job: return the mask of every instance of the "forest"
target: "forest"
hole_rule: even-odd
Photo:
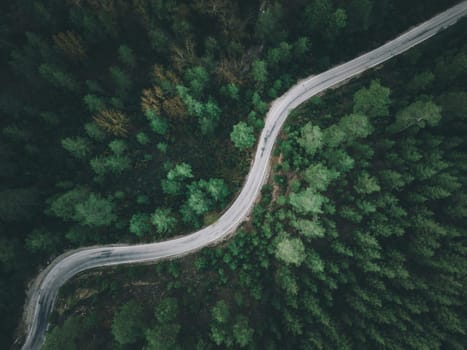
[[[263,190],[261,202],[255,207],[251,221],[244,224],[233,239],[217,249],[207,248],[194,256],[146,267],[123,267],[81,275],[64,288],[53,321],[56,325],[49,333],[44,349],[62,348],[68,340],[92,339],[88,349],[377,349],[463,349],[466,343],[466,237],[467,93],[465,84],[467,72],[467,46],[462,36],[467,27],[466,19],[439,37],[343,87],[316,98],[297,110],[285,127],[276,150],[273,177]],[[68,345],[67,349],[77,349],[76,345]]]
[[[269,103],[300,78],[321,71],[380,44],[456,2],[372,0],[257,1],[67,0],[21,0],[0,5],[0,57],[5,84],[0,93],[0,314],[0,346],[7,348],[13,343],[28,283],[53,257],[68,249],[94,244],[156,241],[192,231],[216,220],[241,186]],[[288,124],[277,147],[277,159],[272,183],[264,188],[262,202],[255,208],[253,217],[224,248],[208,250],[179,262],[94,272],[68,284],[61,292],[73,300],[57,310],[44,349],[81,349],[85,338],[88,348],[202,349],[219,348],[317,349],[322,348],[460,348],[465,341],[465,287],[465,228],[465,136],[467,49],[461,39],[465,21],[426,48],[413,51],[368,79],[312,100],[310,104],[300,109]],[[76,288],[85,296],[76,299]]]

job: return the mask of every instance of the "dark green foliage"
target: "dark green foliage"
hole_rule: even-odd
[[[395,79],[404,67],[400,60],[398,65],[379,70],[364,83],[356,82],[342,90],[323,96],[320,103],[313,102],[298,111],[285,128],[277,152],[283,154],[270,183],[262,191],[261,199],[252,212],[249,220],[229,243],[214,249],[205,249],[194,258],[158,265],[154,281],[167,281],[155,303],[148,303],[148,310],[155,308],[154,320],[146,326],[144,348],[252,349],[462,349],[465,342],[465,285],[463,278],[467,264],[462,239],[465,233],[466,200],[465,189],[465,95],[459,85],[463,79],[454,80],[452,89],[435,91],[437,80],[420,96],[408,82],[413,76]],[[182,186],[186,192],[181,212],[195,220],[215,199],[225,197],[221,181],[192,179],[183,177]],[[431,64],[430,55],[425,55],[426,62],[417,69],[423,70]],[[195,174],[185,166],[180,173]],[[147,269],[147,277],[155,273],[152,267]],[[367,97],[375,93],[383,99]],[[417,121],[417,114],[427,119]],[[369,83],[376,78],[381,84]]]
[[[94,227],[103,226],[107,226],[117,219],[114,210],[114,204],[111,200],[104,198],[98,194],[90,193],[86,188],[76,188],[57,197],[51,202],[50,211],[55,215],[65,220],[73,220],[84,225]]]
[[[236,342],[240,348],[244,348],[248,345],[252,344],[253,340],[254,330],[249,324],[248,319],[242,315],[238,315],[235,322],[233,326],[233,336]]]
[[[423,128],[426,126],[436,126],[439,122],[441,118],[441,109],[437,105],[430,101],[416,101],[405,108],[398,113],[396,117],[395,123],[389,127],[389,131],[397,133],[405,130],[411,127]]]
[[[258,83],[265,83],[267,80],[267,65],[266,61],[258,60],[254,62],[253,61],[251,73],[254,80]]]
[[[353,97],[354,101],[354,105],[353,109],[354,113],[360,113],[369,117],[386,117],[389,115],[390,97],[390,89],[384,87],[377,81],[372,81],[369,88],[363,88],[356,92]]]
[[[75,209],[74,220],[78,221],[83,224],[91,227],[106,226],[110,225],[114,221],[116,220],[116,216],[114,212],[114,204],[109,200],[101,197],[101,196],[91,193],[88,198],[84,201],[75,205]]]
[[[86,157],[90,152],[90,147],[89,142],[84,138],[80,137],[77,137],[73,138],[66,138],[61,141],[63,148],[69,152],[75,157],[79,159],[82,159]]]
[[[32,217],[37,212],[39,203],[38,200],[38,192],[36,188],[12,188],[8,189],[0,190],[0,220],[7,222],[10,221],[17,221],[26,220]]]
[[[168,128],[168,124],[166,120],[162,117],[158,116],[152,111],[148,111],[147,113],[146,111],[146,116],[150,124],[152,131],[156,133],[161,135],[165,135],[167,132]]]
[[[284,11],[283,6],[278,2],[274,2],[266,9],[261,10],[256,23],[256,29],[255,33],[260,42],[270,43],[274,43],[276,40],[280,40],[284,38],[286,34],[286,32],[282,22],[283,21]]]
[[[177,164],[177,165],[167,173],[166,179],[162,180],[162,188],[165,193],[171,195],[176,195],[181,194],[182,189],[183,185],[183,182],[187,179],[193,178],[192,169],[190,165],[185,163]]]
[[[125,45],[121,45],[118,50],[118,52],[119,60],[124,64],[133,69],[136,63],[136,59],[134,55],[134,53],[132,49]]]
[[[122,345],[134,343],[139,338],[143,336],[143,332],[145,325],[144,314],[142,306],[135,301],[130,301],[122,306],[115,315],[112,324],[112,333],[117,343]]]
[[[103,99],[95,95],[91,94],[88,94],[84,96],[83,100],[88,109],[90,113],[96,113],[101,111],[105,109],[105,104],[103,101]]]
[[[96,174],[101,176],[110,173],[119,174],[130,168],[131,161],[127,154],[127,146],[124,140],[112,140],[108,145],[109,149],[112,150],[110,154],[106,153],[105,155],[98,156],[90,160],[90,165]]]
[[[85,329],[85,325],[82,319],[78,316],[71,316],[66,320],[62,326],[54,328],[47,337],[45,343],[41,349],[52,350],[60,349],[67,350],[78,350],[82,348],[82,344],[80,342],[80,336],[84,329]]]
[[[165,298],[156,306],[155,311],[155,316],[158,322],[162,323],[161,324],[169,322],[177,318],[178,316],[178,304],[176,299],[174,298]]]
[[[188,85],[190,91],[195,98],[201,98],[210,78],[208,73],[206,69],[201,66],[196,67],[186,70],[184,78]]]
[[[374,47],[455,1],[354,0],[350,1],[149,1],[60,1],[1,2],[0,48],[1,74],[6,85],[0,94],[0,238],[1,242],[0,315],[0,347],[9,349],[24,301],[24,285],[52,256],[79,245],[155,240],[185,233],[215,220],[239,188],[249,164],[245,151],[251,152],[271,100],[279,96],[299,78],[316,73]],[[465,205],[461,175],[466,171],[461,151],[465,129],[459,117],[466,115],[464,89],[466,57],[461,40],[449,50],[440,49],[431,54],[413,54],[406,60],[417,65],[386,79],[379,75],[380,87],[367,81],[363,90],[331,102],[315,103],[300,125],[279,145],[283,161],[274,177],[279,185],[251,215],[247,233],[241,233],[223,250],[204,254],[200,271],[210,277],[188,278],[193,285],[184,285],[184,277],[147,288],[167,295],[163,286],[174,293],[182,312],[168,324],[147,321],[133,348],[208,349],[217,347],[210,337],[210,308],[220,298],[229,304],[230,316],[217,330],[221,337],[219,348],[383,348],[381,341],[400,335],[402,346],[388,340],[387,348],[458,348],[462,342],[455,335],[447,342],[431,334],[453,334],[465,320],[436,302],[427,302],[428,308],[439,311],[427,323],[423,317],[413,328],[401,321],[399,333],[392,329],[390,320],[411,318],[397,312],[380,288],[391,283],[365,279],[367,274],[409,275],[399,283],[425,301],[422,285],[432,286],[407,267],[416,262],[418,271],[426,271],[418,257],[429,257],[432,267],[443,256],[441,285],[451,285],[445,267],[462,266],[462,259],[450,260],[460,248],[449,239],[462,236],[445,222],[462,222]],[[105,321],[96,333],[70,320],[77,333],[55,341],[61,331],[71,334],[63,325],[52,329],[52,348],[118,348]],[[307,256],[298,267],[276,268],[274,236],[301,239]],[[230,133],[239,122],[245,123],[240,148],[231,147]],[[398,244],[390,245],[380,239],[397,237],[415,253],[400,252]],[[420,229],[391,224],[405,218],[418,222]],[[398,91],[394,82],[406,81],[407,91]],[[385,306],[385,315],[370,308],[378,303]],[[93,299],[79,301],[80,314]],[[181,276],[181,270],[170,266],[170,276]],[[401,311],[416,308],[401,301]],[[384,320],[387,330],[380,331],[378,320]],[[433,136],[432,129],[437,122],[440,132]],[[355,106],[345,107],[355,94]],[[419,314],[429,313],[423,305],[418,308]],[[190,164],[190,169],[177,169],[177,165]],[[67,312],[54,323],[70,318]],[[393,131],[390,141],[382,131]],[[308,269],[316,278],[306,280]],[[385,86],[391,87],[391,104]],[[435,295],[447,294],[433,287]],[[108,287],[106,293],[115,293],[115,287]],[[198,320],[192,329],[189,320]],[[445,220],[439,220],[439,207]],[[335,310],[343,311],[333,319]],[[334,199],[347,198],[342,204]]]
[[[59,67],[47,64],[42,64],[39,68],[39,72],[43,78],[47,80],[51,85],[57,88],[60,88],[68,90],[71,92],[75,92],[79,88],[77,82],[71,75],[64,71],[59,68]]]
[[[136,213],[131,217],[130,222],[129,230],[136,235],[136,236],[141,237],[148,233],[149,232],[151,227],[150,224],[150,217],[148,214],[140,213]]]
[[[146,330],[146,339],[147,345],[143,348],[146,350],[158,349],[163,350],[176,350],[181,349],[177,344],[177,337],[180,331],[180,326],[173,324],[161,324],[156,326],[152,329]]]
[[[78,203],[83,202],[86,198],[89,192],[84,188],[76,188],[74,189],[62,194],[53,200],[51,203],[50,209],[53,214],[63,219],[68,220],[75,218],[75,210],[74,206]]]
[[[55,252],[56,249],[59,244],[59,238],[44,230],[36,229],[27,236],[25,244],[27,249],[32,252],[35,253],[39,252],[51,254]]]
[[[145,145],[149,143],[150,141],[149,137],[143,132],[141,132],[136,135],[137,140],[141,145]]]

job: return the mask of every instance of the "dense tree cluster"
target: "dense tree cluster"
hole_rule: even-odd
[[[98,300],[105,303],[109,295],[124,301],[129,293],[147,306],[136,322],[129,316],[128,328],[146,321],[144,328],[135,330],[134,348],[201,349],[464,349],[466,341],[465,326],[467,321],[465,273],[467,266],[465,242],[466,228],[466,170],[467,94],[465,90],[466,70],[458,67],[464,65],[467,49],[460,33],[465,33],[466,21],[422,47],[414,50],[366,77],[312,101],[295,112],[286,126],[276,149],[277,160],[270,183],[263,188],[261,200],[252,212],[250,221],[242,227],[231,241],[216,249],[205,249],[194,257],[144,268],[121,269],[105,278],[126,282],[140,278],[158,285],[157,292],[153,287],[131,291],[122,287],[111,293],[101,280],[90,276],[87,281],[92,286],[101,284]],[[200,203],[214,194],[203,181],[188,182],[182,177],[193,196],[188,202]],[[119,342],[113,330],[126,306],[113,311],[112,333],[102,325],[96,333],[105,337],[108,349]],[[62,333],[67,337],[66,324],[75,320],[77,311],[71,310],[51,333],[53,342]],[[90,308],[98,309],[97,314],[109,317],[108,307],[89,302]],[[281,34],[273,17],[267,17],[262,25]],[[370,1],[352,2],[352,10],[367,11]],[[77,327],[83,338],[90,330]],[[430,77],[427,83],[420,83],[420,76]],[[334,11],[330,10],[328,20],[332,19]],[[353,26],[366,24],[353,21]],[[327,1],[316,2],[325,7]],[[76,281],[70,290],[81,284]],[[169,166],[167,173],[177,168]],[[446,76],[445,71],[457,73]]]

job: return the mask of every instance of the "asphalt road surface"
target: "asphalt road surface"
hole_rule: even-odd
[[[26,338],[22,350],[39,349],[43,342],[48,323],[48,317],[52,310],[59,288],[68,280],[78,273],[93,268],[123,264],[149,262],[186,255],[224,239],[236,229],[247,217],[252,209],[269,174],[269,163],[274,144],[281,128],[290,112],[309,98],[351,78],[386,61],[435,35],[440,31],[452,25],[467,14],[467,0],[459,4],[414,28],[382,46],[344,64],[335,67],[321,74],[300,81],[284,94],[273,102],[265,120],[265,126],[261,134],[254,159],[241,192],[233,203],[215,223],[189,235],[157,243],[126,246],[120,245],[85,248],[66,253],[55,259],[37,278],[29,291],[24,313],[24,323],[27,330]]]

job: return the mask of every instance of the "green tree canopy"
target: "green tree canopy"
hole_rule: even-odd
[[[251,70],[251,74],[253,78],[257,83],[261,83],[261,84],[266,82],[268,77],[267,63],[263,60],[257,60],[253,62]]]
[[[442,116],[441,113],[441,108],[432,101],[424,101],[420,100],[411,104],[397,113],[395,122],[387,130],[394,133],[401,132],[409,128],[414,126],[419,128],[423,128],[427,126],[436,126],[440,121]]]
[[[166,179],[162,181],[162,185],[163,191],[167,194],[173,195],[177,195],[181,193],[182,188],[184,180],[188,179],[193,178],[192,169],[190,165],[186,163],[178,163],[173,169],[169,170],[167,174]]]
[[[256,23],[255,34],[258,39],[261,43],[273,43],[278,40],[283,40],[286,34],[284,30],[282,20],[283,20],[284,12],[283,6],[279,2],[275,2],[266,7],[267,9],[262,10],[259,15]]]
[[[72,155],[76,158],[81,159],[85,158],[90,152],[90,145],[89,141],[85,138],[81,137],[70,137],[62,139],[61,143],[64,149],[68,151]]]
[[[324,236],[325,232],[324,228],[322,226],[319,222],[318,220],[298,219],[299,220],[296,219],[292,221],[293,228],[294,226],[299,232],[301,234],[305,237],[310,237],[319,238]]]
[[[133,50],[129,47],[125,45],[121,45],[118,49],[118,57],[121,62],[127,66],[131,68],[133,68],[134,67],[136,63],[136,59]]]
[[[89,194],[89,192],[86,188],[82,187],[77,187],[58,196],[52,200],[50,207],[50,211],[55,215],[65,220],[71,220],[75,218],[75,204],[85,201]]]
[[[313,124],[310,122],[305,125],[305,126],[301,128],[300,133],[301,137],[298,140],[299,144],[303,147],[308,154],[311,155],[315,154],[323,145],[323,135],[319,126]]]
[[[157,208],[151,216],[151,223],[156,227],[156,232],[160,234],[164,234],[172,231],[175,227],[177,223],[176,219],[173,215],[171,209],[167,208]]]
[[[62,326],[57,326],[53,328],[51,332],[47,335],[44,345],[40,349],[51,350],[61,349],[66,350],[78,350],[82,348],[80,342],[81,341],[80,337],[85,329],[85,325],[82,320],[79,316],[71,316],[65,320]]]
[[[202,97],[204,91],[210,79],[208,71],[202,66],[198,66],[196,67],[190,68],[186,70],[184,78],[188,84],[191,94],[197,98]]]
[[[227,323],[230,317],[230,312],[229,307],[224,300],[219,300],[213,307],[211,311],[212,319],[219,323]]]
[[[109,199],[103,198],[98,194],[90,193],[86,200],[82,202],[75,204],[75,210],[74,219],[79,222],[85,225],[93,227],[103,226],[107,226],[116,220],[115,207],[114,203]]]
[[[361,172],[358,177],[354,186],[355,190],[358,192],[356,193],[369,194],[375,192],[380,191],[380,187],[376,178],[371,176],[366,172]]]
[[[253,128],[244,122],[239,122],[234,126],[232,131],[230,135],[231,140],[236,147],[243,150],[251,147],[255,144],[255,139],[254,135]]]
[[[371,117],[385,117],[389,116],[389,107],[391,102],[390,97],[391,92],[389,88],[382,86],[379,81],[373,80],[368,88],[363,88],[359,90],[354,94],[353,98],[354,104],[353,109],[354,113],[358,114],[362,114]]]
[[[322,191],[326,190],[328,186],[333,180],[337,178],[339,174],[331,169],[329,169],[321,163],[315,163],[306,169],[303,174],[303,178],[306,180],[310,187],[317,190]]]
[[[146,324],[143,307],[135,301],[130,301],[119,308],[114,317],[112,323],[112,334],[117,342],[122,345],[131,344],[143,336],[143,334]]]
[[[147,344],[144,348],[144,350],[177,350],[181,349],[177,342],[178,335],[181,327],[177,324],[170,324],[159,324],[152,328],[146,331],[145,335]]]
[[[162,324],[172,321],[177,318],[179,309],[178,306],[178,302],[176,298],[168,297],[163,299],[156,305],[155,310],[155,316],[158,322]]]
[[[248,318],[243,315],[238,315],[235,320],[233,327],[233,335],[236,342],[241,348],[243,348],[250,344],[252,344],[254,331],[249,325]]]
[[[306,258],[305,248],[302,242],[299,238],[292,238],[284,237],[277,243],[275,254],[277,258],[287,264],[291,264],[296,266],[300,266]]]
[[[133,214],[130,220],[130,224],[129,228],[130,232],[134,234],[139,237],[141,237],[149,233],[151,227],[150,225],[151,219],[149,215],[144,213],[135,213],[137,214]]]

